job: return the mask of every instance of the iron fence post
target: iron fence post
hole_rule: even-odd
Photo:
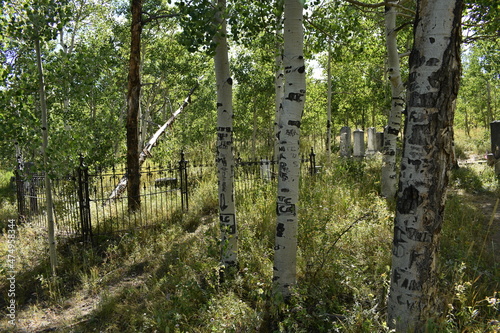
[[[185,160],[185,156],[184,151],[181,151],[179,165],[180,186],[181,196],[181,205],[183,210],[187,211],[189,207],[188,194],[188,186],[187,165],[188,161]]]
[[[15,174],[16,192],[17,198],[18,218],[20,221],[24,219],[25,213],[25,203],[24,182],[22,174],[21,176],[21,171],[18,167],[17,169],[16,167]]]
[[[21,172],[24,166],[23,157],[19,144],[17,142],[15,143],[16,149],[16,160],[17,162],[15,170],[14,169],[15,179],[16,193],[18,213],[18,220],[22,220],[24,217],[25,208],[24,193],[24,185],[23,176]]]
[[[309,155],[310,173],[311,177],[312,176],[314,175],[316,170],[315,159],[315,155],[313,147],[311,147],[311,151]]]

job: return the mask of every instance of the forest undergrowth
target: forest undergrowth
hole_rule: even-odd
[[[8,282],[4,277],[0,282],[2,293],[0,330],[15,332],[341,332],[389,332],[386,321],[386,301],[389,283],[394,203],[379,197],[380,157],[363,160],[334,159],[329,167],[324,162],[320,173],[301,182],[298,266],[298,282],[288,303],[283,303],[272,292],[272,268],[275,220],[275,191],[271,183],[264,182],[252,190],[236,194],[239,229],[239,264],[234,273],[221,281],[219,264],[220,248],[215,175],[201,180],[192,198],[189,212],[174,214],[169,220],[157,221],[155,227],[96,239],[94,247],[68,238],[58,243],[58,277],[51,279],[46,243],[46,231],[26,224],[17,226],[16,247],[16,327],[11,326],[6,315]],[[441,241],[439,286],[444,304],[442,321],[429,323],[429,332],[496,332],[500,330],[500,271],[494,253],[500,244],[493,242],[500,225],[490,204],[499,197],[500,191],[492,169],[483,164],[465,164],[453,172]],[[15,217],[15,197],[8,192],[9,173],[4,173],[1,184],[2,202],[0,217],[4,220]],[[7,273],[7,232],[4,228],[0,248],[2,277]],[[464,156],[483,153],[473,144],[456,145]]]

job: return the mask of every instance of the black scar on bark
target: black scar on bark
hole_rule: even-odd
[[[404,233],[406,232],[397,226],[394,226],[394,233],[393,244],[396,245],[400,243],[406,243],[403,238],[402,235],[406,234]]]
[[[390,134],[397,135],[399,134],[399,130],[393,127],[388,127],[387,132]]]
[[[418,190],[412,185],[411,185],[404,189],[402,195],[399,199],[397,205],[397,209],[399,213],[404,214],[408,214],[416,209],[422,202],[422,198],[421,198]]]
[[[410,95],[410,99],[408,104],[413,107],[433,107],[438,96],[438,92],[420,93],[414,91]],[[433,77],[429,77],[429,82],[431,86],[435,87],[440,82],[437,80],[433,79]]]
[[[422,162],[421,160],[413,160],[409,159],[407,160],[409,164],[413,165],[418,167],[419,166],[423,163]]]
[[[435,43],[435,38],[431,37],[430,36],[429,40],[431,44]]]
[[[284,224],[282,223],[278,223],[276,231],[277,233],[276,232],[277,237],[283,237],[283,233],[285,230]]]
[[[298,72],[302,74],[303,73],[305,72],[305,66],[302,66],[298,68]]]
[[[427,66],[437,66],[439,63],[440,62],[438,58],[431,58],[427,60],[426,65]]]
[[[230,76],[227,80],[227,83],[230,85],[234,84],[233,83],[233,81],[231,77]]]
[[[300,128],[301,122],[299,121],[295,121],[289,120],[288,123],[288,125],[293,126],[297,126],[295,127]]]
[[[422,161],[417,159],[418,160],[407,159],[407,163],[414,166],[414,171],[417,172],[421,173],[424,170],[420,170],[421,164],[422,166]]]
[[[411,137],[409,137],[408,141],[411,145],[412,144],[423,146],[427,146],[431,132],[428,125],[413,125],[413,128]]]
[[[419,51],[413,48],[412,53],[414,52],[414,54],[411,54],[413,57],[414,55],[417,60],[415,63],[415,67],[419,67],[423,65],[424,64],[426,60],[425,56],[421,56]]]
[[[217,104],[217,108],[221,107],[223,104],[218,102]]]

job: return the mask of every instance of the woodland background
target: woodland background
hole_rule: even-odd
[[[327,128],[327,70],[330,66],[332,93],[332,132],[337,135],[341,127],[382,129],[386,124],[391,101],[391,91],[387,76],[383,6],[373,2],[370,7],[354,1],[306,1],[304,21],[307,70],[307,96],[302,122],[302,147],[315,147],[319,164],[328,165],[316,179],[301,184],[301,219],[299,223],[298,283],[288,303],[282,303],[273,297],[271,278],[275,190],[268,186],[249,189],[237,200],[241,224],[238,274],[227,283],[219,278],[220,243],[216,212],[219,206],[214,175],[200,179],[189,214],[180,212],[154,222],[154,231],[138,230],[100,240],[100,246],[83,248],[78,242],[62,241],[57,250],[60,274],[53,279],[47,256],[45,232],[28,224],[18,227],[18,273],[19,331],[190,331],[321,331],[360,332],[389,331],[385,316],[395,204],[380,197],[380,156],[364,161],[338,160],[338,137],[332,144],[334,159],[324,153]],[[126,2],[72,1],[42,1],[2,1],[1,27],[0,164],[2,171],[2,220],[15,217],[15,199],[9,181],[20,153],[40,171],[43,158],[41,129],[49,134],[47,174],[53,178],[65,176],[77,167],[82,153],[90,166],[105,168],[125,163],[128,65],[130,50],[130,4]],[[466,2],[463,15],[462,78],[455,116],[456,152],[462,164],[451,177],[440,257],[438,288],[447,306],[442,321],[430,323],[429,332],[498,331],[498,272],[494,226],[496,207],[491,198],[497,197],[499,189],[493,171],[482,164],[465,165],[463,161],[475,162],[490,150],[488,125],[498,116],[500,65],[498,38],[499,4],[487,1]],[[159,163],[177,158],[180,151],[209,160],[215,157],[216,123],[213,18],[204,1],[175,2],[149,1],[143,3],[143,19],[141,69],[140,138],[143,143],[166,121],[198,81],[199,85],[188,107],[158,143],[151,159]],[[234,93],[234,151],[244,158],[255,159],[272,155],[274,138],[276,56],[280,51],[276,44],[276,28],[280,16],[279,1],[266,4],[234,2],[227,5],[229,51]],[[412,1],[402,1],[400,5],[410,8],[397,18],[399,54],[407,54],[412,46]],[[42,59],[45,75],[48,128],[43,124],[36,61]],[[404,82],[408,74],[407,56],[400,57]]]

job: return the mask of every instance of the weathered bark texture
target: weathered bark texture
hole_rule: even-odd
[[[234,266],[237,262],[238,234],[236,219],[236,214],[234,196],[234,176],[233,133],[232,80],[229,67],[226,25],[226,21],[223,16],[226,9],[226,0],[217,0],[217,12],[215,20],[219,27],[219,31],[214,38],[216,45],[214,60],[215,66],[217,93],[217,157],[219,206],[219,215],[221,227],[221,238],[222,242],[221,257],[221,262],[224,267]]]
[[[386,47],[388,55],[388,75],[391,86],[391,108],[388,119],[388,123],[384,135],[383,163],[382,170],[381,193],[384,197],[393,199],[396,196],[397,186],[396,150],[397,144],[397,139],[400,131],[401,123],[401,117],[405,102],[404,97],[404,87],[401,77],[399,57],[397,46],[396,19],[396,9],[392,6],[385,6],[385,21]]]
[[[460,24],[462,5],[461,0],[420,0],[417,4],[417,15],[414,28],[414,45],[410,58],[410,67],[408,113],[405,122],[405,135],[394,230],[391,281],[388,304],[388,324],[398,332],[424,332],[428,322],[442,315],[436,282],[436,259],[443,218],[446,190],[448,182],[448,172],[454,163],[453,142],[453,130],[454,106],[459,85],[460,71]]]
[[[140,176],[139,153],[139,117],[140,101],[141,81],[140,74],[141,52],[141,40],[142,24],[141,20],[142,6],[142,0],[132,0],[131,5],[132,16],[131,33],[131,44],[129,64],[128,87],[128,92],[127,99],[128,107],[126,127],[127,133],[127,169],[128,183],[127,190],[129,211],[134,211],[140,209]]]
[[[283,101],[278,124],[279,130],[277,135],[279,142],[278,177],[277,206],[276,204],[277,222],[275,238],[274,274],[273,279],[279,292],[285,297],[289,296],[291,287],[296,283],[297,230],[298,226],[297,207],[299,192],[300,159],[299,148],[300,125],[304,106],[306,90],[304,57],[303,52],[303,27],[302,23],[303,9],[301,2],[297,0],[286,0],[284,16],[284,49],[285,89]]]
[[[35,38],[35,46],[39,85],[39,94],[42,117],[42,144],[43,166],[45,173],[45,186],[46,198],[47,220],[49,251],[51,270],[52,274],[55,278],[56,274],[57,259],[56,246],[55,231],[53,209],[53,204],[51,184],[49,174],[47,150],[48,148],[48,119],[47,102],[45,88],[45,84],[41,54],[40,43],[39,38]]]

